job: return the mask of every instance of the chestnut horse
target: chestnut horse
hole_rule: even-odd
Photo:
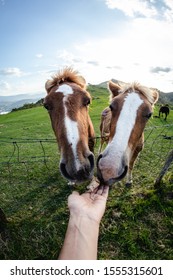
[[[109,107],[106,107],[103,111],[101,115],[100,130],[100,135],[101,137],[100,142],[99,153],[100,155],[103,145],[105,142],[108,143],[110,131],[110,125],[111,115],[111,111]]]
[[[127,176],[127,180],[126,185],[132,185],[132,170],[136,159],[140,151],[142,150],[144,141],[144,135],[143,131],[148,120],[151,117],[154,105],[158,99],[158,92],[140,85],[139,83],[134,83],[130,85],[125,85],[121,86],[110,81],[108,84],[108,88],[111,93],[110,113],[107,108],[107,113],[110,117],[107,125],[109,128],[109,137],[108,144],[104,151],[99,156],[97,162],[97,175],[100,181],[104,184],[111,185]]]
[[[58,144],[61,156],[60,163],[60,171],[65,178],[72,182],[81,182],[92,178],[94,167],[94,157],[93,153],[94,143],[94,130],[88,111],[88,105],[90,104],[91,98],[90,94],[86,90],[86,83],[84,78],[79,75],[77,71],[75,71],[71,68],[65,68],[57,73],[52,79],[47,81],[45,85],[47,95],[44,100],[44,106],[48,111],[50,116],[51,122]]]

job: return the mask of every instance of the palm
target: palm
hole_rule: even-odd
[[[87,192],[81,195],[79,195],[79,193],[74,191],[69,197],[68,202],[69,208],[71,213],[74,213],[78,215],[84,216],[96,221],[96,222],[100,222],[105,210],[106,202],[108,194],[108,188],[104,188],[106,189],[100,191],[100,190],[96,193],[91,193]]]

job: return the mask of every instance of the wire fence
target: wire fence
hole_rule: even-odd
[[[57,181],[61,177],[62,177],[59,171],[59,164],[60,156],[57,144],[56,139],[42,139],[20,138],[6,138],[0,137],[0,176],[1,184],[49,184],[51,180]],[[163,125],[161,126],[147,127],[145,130],[145,138],[144,149],[140,154],[135,165],[133,173],[134,183],[139,184],[142,180],[146,185],[154,181],[160,172],[169,154],[173,148],[173,125]],[[100,142],[100,137],[96,136],[95,155],[97,159],[98,150]],[[169,170],[173,171],[171,163]]]

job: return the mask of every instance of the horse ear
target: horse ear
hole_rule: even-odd
[[[47,80],[45,84],[45,88],[47,92],[48,93],[49,93],[53,85],[52,84],[52,80]]]
[[[86,88],[86,81],[84,77],[82,76],[78,76],[78,83],[81,87],[81,88],[85,90]]]
[[[119,91],[121,88],[119,85],[111,81],[109,81],[108,84],[108,90],[110,91],[111,95],[111,99],[118,95],[119,93]]]
[[[159,98],[159,94],[157,90],[153,90],[153,105],[157,102]]]

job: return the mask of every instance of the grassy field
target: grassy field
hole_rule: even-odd
[[[0,199],[0,207],[5,213],[8,221],[6,226],[0,225],[0,259],[57,259],[64,237],[68,221],[69,214],[67,206],[67,198],[71,191],[65,179],[60,175],[58,167],[59,161],[59,152],[46,110],[42,107],[37,107],[0,116],[0,180],[1,184]],[[134,185],[130,188],[126,188],[123,181],[111,188],[106,211],[100,228],[98,259],[173,259],[173,177],[172,166],[164,177],[159,190],[154,188],[154,182],[160,171],[168,154],[173,146],[173,109],[166,121],[153,117],[149,122],[145,131],[145,147],[136,164],[134,171]],[[108,95],[107,90],[91,86],[90,91],[93,97],[93,101],[90,108],[90,113],[96,132],[96,136],[99,136],[100,113],[108,104]],[[76,187],[81,192],[85,191],[86,183]],[[158,116],[158,106],[155,106],[154,116]],[[96,157],[99,144],[98,139],[95,149]]]

